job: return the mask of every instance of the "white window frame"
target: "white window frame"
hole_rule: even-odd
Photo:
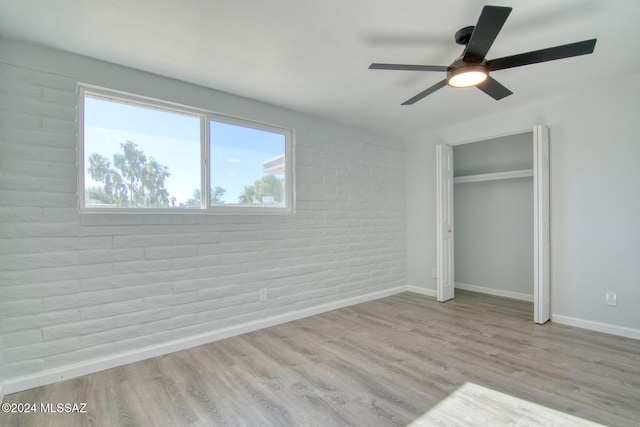
[[[294,208],[294,177],[293,172],[294,134],[291,129],[283,127],[226,115],[202,109],[182,105],[151,98],[85,84],[79,84],[78,89],[78,147],[77,151],[78,189],[78,205],[80,213],[103,213],[116,214],[120,213],[153,214],[163,213],[170,214],[200,214],[204,213],[257,214],[285,214],[292,213]],[[85,206],[85,198],[84,129],[84,100],[87,95],[111,101],[185,115],[200,117],[201,174],[201,209],[161,208],[115,208],[111,207],[97,208],[89,208]],[[276,206],[270,207],[259,204],[223,204],[210,206],[210,125],[212,121],[264,131],[283,135],[285,139],[285,206]]]

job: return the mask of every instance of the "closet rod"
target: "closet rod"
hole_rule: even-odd
[[[463,183],[476,182],[498,180],[518,178],[527,177],[533,177],[533,169],[528,169],[526,170],[521,170],[492,173],[473,175],[454,177],[454,184]]]

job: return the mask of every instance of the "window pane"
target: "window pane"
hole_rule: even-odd
[[[285,160],[286,138],[284,134],[213,121],[210,123],[211,183],[211,206],[228,205],[239,205],[269,207],[286,207],[286,179]]]
[[[85,208],[200,208],[201,178],[200,117],[131,103],[114,101],[86,95],[84,101],[84,158]]]

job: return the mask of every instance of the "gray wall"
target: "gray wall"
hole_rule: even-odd
[[[431,268],[435,266],[435,145],[488,138],[527,129],[541,123],[550,126],[551,190],[550,234],[551,252],[551,309],[553,321],[612,332],[640,338],[640,262],[640,185],[640,146],[638,142],[636,124],[639,110],[640,88],[640,74],[634,74],[618,80],[607,82],[578,93],[568,94],[497,115],[481,117],[456,126],[417,136],[409,141],[407,166],[408,222],[408,280],[410,285],[432,293],[436,282],[431,276]],[[604,305],[606,291],[616,291],[618,296],[618,307]]]
[[[463,287],[469,285],[485,288],[477,291],[498,294],[514,298],[532,300],[533,296],[533,178],[518,178],[505,180],[457,184],[454,189],[455,259],[455,277],[456,287]]]
[[[455,277],[456,287],[533,301],[533,179],[528,177],[512,179],[454,184],[454,219]],[[519,134],[454,146],[454,177],[528,169],[533,169],[533,133]]]
[[[526,132],[517,134],[477,141],[472,143],[461,144],[453,147],[454,155],[454,177],[498,172],[533,169],[533,132]]]

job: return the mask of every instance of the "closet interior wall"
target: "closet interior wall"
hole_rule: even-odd
[[[533,301],[534,271],[534,253],[533,230],[534,220],[533,197],[533,132],[519,134],[454,146],[454,212],[455,288],[465,289],[529,301]]]

